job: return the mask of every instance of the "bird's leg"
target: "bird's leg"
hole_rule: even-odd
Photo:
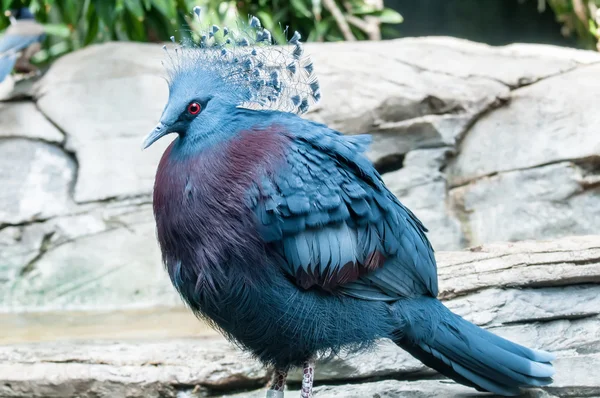
[[[267,398],[284,398],[284,390],[286,382],[287,376],[287,371],[281,370],[275,370],[271,383],[270,388],[267,392]]]
[[[313,385],[315,364],[314,361],[308,361],[304,363],[303,370],[303,375],[301,391],[301,398],[311,398],[312,396]]]

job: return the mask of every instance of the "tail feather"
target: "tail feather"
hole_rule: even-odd
[[[402,322],[403,328],[394,342],[425,364],[457,382],[480,390],[508,396],[519,395],[519,387],[539,387],[552,383],[553,367],[549,362],[555,357],[548,352],[533,350],[511,342],[482,329],[454,314],[434,298],[418,298],[398,302],[395,308]]]

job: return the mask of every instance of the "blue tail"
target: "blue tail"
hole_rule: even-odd
[[[435,298],[424,297],[404,300],[394,303],[394,309],[403,326],[399,331],[395,343],[425,364],[459,383],[484,391],[506,396],[519,395],[519,387],[537,387],[551,384],[554,369],[550,363],[554,358],[553,354],[543,351],[533,350],[511,342],[482,329],[454,314]]]
[[[0,56],[0,83],[3,82],[6,77],[10,74],[16,62],[17,56],[15,53],[8,53]]]

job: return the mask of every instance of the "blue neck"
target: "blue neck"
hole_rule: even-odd
[[[240,108],[232,108],[220,115],[215,115],[214,120],[207,120],[215,127],[201,131],[197,131],[192,124],[185,134],[180,134],[175,141],[170,155],[182,159],[200,154],[205,151],[212,149],[219,145],[227,142],[236,137],[242,132],[256,129],[265,128],[286,117],[279,112],[255,110]]]

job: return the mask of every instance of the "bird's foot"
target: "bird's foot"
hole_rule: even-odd
[[[286,382],[287,376],[287,371],[279,370],[275,370],[271,383],[270,388],[267,392],[267,398],[284,398],[284,390]]]
[[[301,391],[301,398],[310,398],[313,396],[312,392],[313,388],[314,374],[315,365],[313,361],[309,361],[304,363],[303,370],[303,375]]]

